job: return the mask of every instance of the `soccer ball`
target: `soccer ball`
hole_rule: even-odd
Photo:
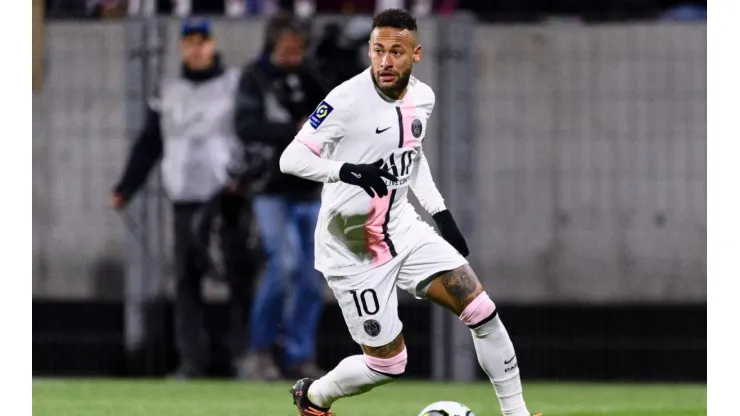
[[[440,401],[431,404],[424,408],[418,416],[475,416],[475,414],[466,406],[460,403],[451,401]]]

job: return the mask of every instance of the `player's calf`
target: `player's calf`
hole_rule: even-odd
[[[304,397],[304,406],[322,411],[327,411],[335,401],[341,398],[362,394],[378,386],[388,383],[401,376],[405,371],[407,360],[407,353],[402,335],[399,334],[393,341],[386,345],[379,347],[362,346],[364,354],[349,357],[340,362],[337,366],[325,376],[315,381],[309,382]]]
[[[440,273],[427,289],[426,296],[433,301],[445,307],[458,315],[460,320],[470,328],[479,364],[489,377],[497,394],[502,412],[504,416],[529,416],[523,397],[518,365],[513,345],[505,328],[498,315],[495,304],[484,290],[478,278],[469,266],[465,265],[455,269]]]

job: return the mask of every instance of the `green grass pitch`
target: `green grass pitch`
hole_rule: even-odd
[[[33,382],[33,416],[233,416],[298,415],[290,400],[289,383],[251,383],[231,381],[206,381],[202,382],[40,379]],[[617,416],[691,416],[706,415],[706,385],[533,383],[525,383],[525,396],[531,411],[544,412],[545,416],[569,415],[574,416],[602,415]],[[483,383],[467,384],[400,381],[378,388],[366,394],[341,400],[332,409],[340,416],[416,416],[425,405],[438,400],[455,400],[466,404],[479,416],[498,416],[500,413],[490,385]]]

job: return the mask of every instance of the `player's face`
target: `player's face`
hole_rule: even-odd
[[[184,63],[189,69],[197,71],[208,69],[212,65],[215,54],[215,44],[212,38],[207,38],[200,34],[192,34],[183,38],[181,42],[181,53]]]
[[[277,66],[284,69],[292,69],[298,67],[304,58],[305,44],[303,37],[295,33],[286,32],[279,37],[274,47],[271,58],[272,62]]]
[[[369,56],[372,63],[372,70],[375,81],[381,91],[392,98],[399,98],[404,91],[409,81],[414,63],[420,62],[422,49],[417,43],[416,33],[405,29],[387,28],[375,28],[371,34],[369,49]]]

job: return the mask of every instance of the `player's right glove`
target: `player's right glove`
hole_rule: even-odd
[[[382,178],[386,178],[394,182],[398,180],[397,177],[386,171],[381,168],[383,161],[379,160],[372,164],[354,164],[346,163],[341,166],[339,173],[339,179],[343,182],[361,187],[371,197],[377,196],[382,198],[388,194],[388,189]]]

